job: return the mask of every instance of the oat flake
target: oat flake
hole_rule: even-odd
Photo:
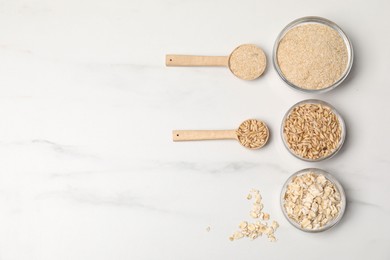
[[[263,209],[262,198],[259,191],[253,188],[249,194],[248,193],[247,199],[249,200],[254,199],[252,208],[250,212],[250,216],[257,220],[252,223],[246,221],[242,221],[238,226],[239,230],[233,233],[229,238],[232,241],[240,239],[244,237],[247,237],[253,240],[263,235],[267,236],[267,237],[270,242],[274,242],[277,240],[274,233],[279,226],[278,222],[274,221],[268,223],[270,216],[268,213],[265,213],[261,210]],[[259,220],[262,219],[263,221]]]

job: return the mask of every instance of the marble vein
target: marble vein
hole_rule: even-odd
[[[0,142],[0,146],[6,147],[7,146],[21,146],[19,147],[28,146],[34,146],[46,148],[56,153],[68,156],[75,157],[83,158],[83,157],[96,159],[100,158],[97,155],[85,153],[78,151],[76,146],[70,145],[65,145],[54,142],[49,140],[43,139],[31,139],[33,140],[20,141],[4,142]]]
[[[104,195],[100,192],[89,192],[74,188],[67,188],[69,189],[58,191],[47,192],[37,195],[36,198],[37,200],[62,199],[66,199],[78,203],[92,206],[107,207],[105,206],[124,208],[132,210],[144,210],[159,213],[169,214],[181,216],[186,216],[187,214],[183,212],[169,209],[146,203],[142,202],[141,198],[130,194],[127,192],[118,193],[113,195]]]
[[[280,173],[288,172],[279,165],[275,163],[256,163],[247,161],[219,162],[203,162],[205,163],[199,162],[179,161],[177,162],[155,162],[154,165],[155,168],[159,168],[179,170],[185,170],[199,172],[205,172],[217,175],[221,174],[234,173],[240,173],[251,170],[258,169],[264,171],[264,169],[271,169],[276,170]]]

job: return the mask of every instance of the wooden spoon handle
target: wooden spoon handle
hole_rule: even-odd
[[[222,66],[227,67],[228,65],[228,61],[229,57],[227,56],[204,56],[182,55],[177,55],[170,54],[166,55],[166,66]]]
[[[173,136],[173,141],[186,141],[205,140],[211,140],[232,139],[237,139],[236,131],[234,130],[175,130],[172,132]]]

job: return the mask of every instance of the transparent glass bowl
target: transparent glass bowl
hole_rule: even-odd
[[[307,232],[313,233],[320,232],[327,230],[336,225],[342,218],[344,214],[346,206],[346,196],[344,190],[342,186],[332,175],[325,171],[321,169],[315,168],[306,168],[295,173],[289,177],[283,186],[280,197],[280,203],[282,211],[287,220],[295,227],[300,230]],[[311,172],[313,172],[317,174],[321,174],[325,176],[328,180],[334,184],[337,190],[340,194],[341,202],[341,207],[338,216],[329,222],[324,226],[320,228],[316,229],[306,229],[301,227],[298,223],[293,220],[289,218],[284,206],[284,197],[288,185],[296,175],[297,176],[305,174]]]
[[[331,158],[332,157],[340,150],[344,143],[346,136],[346,128],[345,123],[343,119],[336,109],[333,106],[326,102],[321,100],[313,99],[308,99],[299,102],[292,106],[287,112],[284,116],[283,119],[281,126],[281,137],[283,141],[284,145],[291,154],[295,156],[295,157],[308,162],[316,162]],[[327,156],[316,159],[311,159],[305,158],[297,154],[292,150],[289,147],[284,137],[284,132],[285,122],[291,111],[297,106],[301,105],[303,104],[321,104],[321,105],[329,107],[332,111],[337,117],[339,121],[341,128],[341,135],[338,147],[331,153]]]
[[[294,89],[305,92],[310,93],[323,93],[329,91],[333,89],[339,85],[345,80],[349,73],[352,67],[354,54],[352,44],[350,40],[344,32],[338,25],[331,21],[324,18],[313,16],[309,16],[307,17],[303,17],[295,20],[286,26],[280,33],[277,37],[274,45],[273,52],[273,63],[274,67],[284,82],[285,82]],[[280,42],[288,31],[297,26],[305,24],[312,24],[314,23],[320,24],[328,26],[337,31],[343,40],[346,46],[348,54],[348,61],[347,66],[342,76],[335,82],[331,85],[325,88],[319,89],[308,89],[302,88],[289,81],[284,75],[279,66],[278,61],[277,55]]]

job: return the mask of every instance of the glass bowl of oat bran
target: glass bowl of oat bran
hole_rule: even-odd
[[[278,36],[275,42],[273,52],[273,64],[280,77],[291,87],[300,91],[311,93],[322,93],[333,89],[342,83],[348,75],[352,67],[353,61],[353,48],[350,40],[341,28],[333,22],[320,17],[311,16],[301,18],[293,21],[284,28]]]
[[[314,99],[308,99],[297,103],[290,108],[285,115],[282,121],[281,128],[281,135],[284,145],[291,154],[302,160],[310,162],[316,162],[333,157],[341,148],[344,143],[346,135],[346,127],[343,118],[335,108],[325,101]]]
[[[285,183],[281,191],[280,202],[283,214],[290,223],[295,227],[306,232],[319,232],[324,231],[334,226],[340,221],[344,214],[346,206],[346,196],[343,188],[336,178],[324,170],[316,168],[308,168],[299,171],[290,176]]]

